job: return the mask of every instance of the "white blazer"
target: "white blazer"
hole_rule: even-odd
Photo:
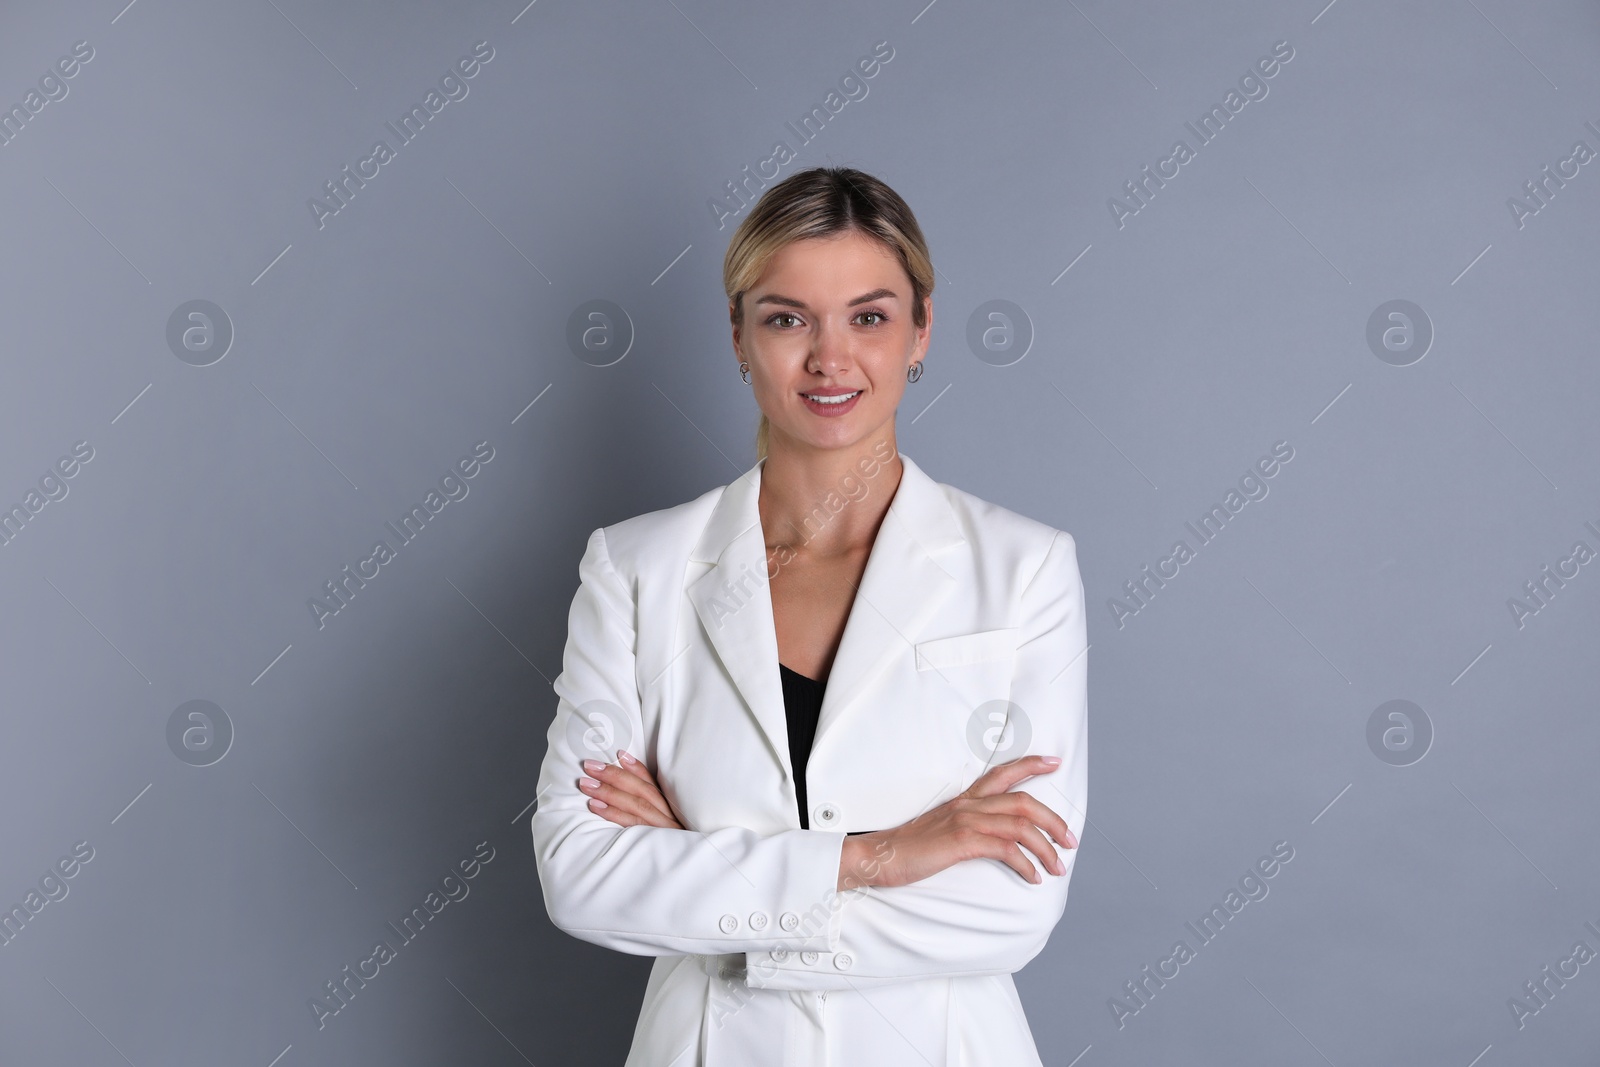
[[[593,531],[582,559],[532,829],[545,903],[553,924],[575,937],[622,952],[655,956],[626,1067],[836,1067],[859,1064],[1022,1067],[1041,1063],[1011,977],[1042,950],[1065,905],[1077,850],[1059,849],[1066,876],[1044,872],[1035,886],[995,859],[971,859],[909,886],[835,892],[844,835],[895,827],[959,794],[989,766],[1030,753],[1059,755],[1059,769],[1018,785],[1062,816],[1081,840],[1086,817],[1086,631],[1083,594],[1073,536],[933,480],[902,453],[903,474],[869,556],[826,686],[806,779],[810,829],[800,829],[758,501],[762,462],[732,483],[685,503]],[[614,825],[589,810],[577,783],[582,757],[614,762],[619,747],[644,760],[688,830]],[[820,505],[819,518],[849,506],[843,492]]]

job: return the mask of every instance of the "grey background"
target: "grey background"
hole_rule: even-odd
[[[939,270],[932,352],[900,411],[900,447],[934,476],[1074,534],[1090,607],[1091,816],[1065,919],[1018,983],[1046,1064],[1591,1063],[1600,1040],[1600,963],[1590,963],[1519,1030],[1507,1002],[1600,926],[1595,703],[1600,564],[1590,563],[1520,628],[1506,603],[1581,540],[1600,550],[1593,315],[1600,162],[1585,166],[1520,228],[1506,202],[1580,140],[1600,151],[1599,12],[1573,0],[1528,9],[1500,0],[1303,3],[667,3],[405,4],[112,2],[8,5],[0,26],[0,99],[8,108],[81,39],[95,54],[0,152],[4,199],[0,501],[9,510],[79,440],[95,454],[0,553],[5,741],[0,791],[0,902],[10,908],[79,840],[95,854],[0,954],[0,1059],[9,1064],[621,1063],[650,961],[601,951],[552,929],[542,908],[527,823],[582,545],[589,530],[723,485],[752,463],[756,411],[733,366],[719,276],[728,235],[707,202],[783,138],[805,165],[850,163],[889,181],[917,210]],[[483,840],[496,851],[469,888],[320,1031],[308,1003]],[[306,204],[481,39],[494,59],[322,229]],[[1107,1002],[1157,960],[1279,840],[1296,850],[1269,888],[1119,1029]],[[481,440],[495,458],[321,630],[306,605]],[[1280,440],[1295,458],[1120,629],[1108,603]],[[1121,229],[1107,204],[1282,39],[1295,57]],[[568,316],[594,298],[622,306],[636,336],[621,362],[596,368],[567,346]],[[195,298],[220,305],[236,334],[224,358],[196,368],[168,347],[167,318]],[[1419,304],[1436,333],[1426,357],[1402,368],[1366,344],[1368,316],[1394,298]],[[218,704],[235,733],[224,759],[196,768],[168,747],[167,721],[191,699]],[[1374,709],[1397,698],[1420,706],[1434,734],[1421,762],[1391,766],[1366,741]],[[967,346],[968,317],[994,298],[1022,307],[1035,337],[1016,363]],[[806,146],[786,130],[881,40],[894,56]]]

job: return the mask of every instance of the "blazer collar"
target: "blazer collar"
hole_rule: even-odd
[[[966,542],[944,489],[901,452],[903,474],[868,557],[828,679],[813,748],[816,752],[829,730],[895,656],[907,654],[936,610],[952,592],[958,580],[943,557]],[[723,490],[692,553],[686,590],[710,641],[766,737],[786,776],[792,777],[764,535],[757,506],[764,458]]]

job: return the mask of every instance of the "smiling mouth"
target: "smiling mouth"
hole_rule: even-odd
[[[806,393],[800,395],[813,402],[826,405],[841,404],[848,402],[861,394],[861,390],[828,396]]]

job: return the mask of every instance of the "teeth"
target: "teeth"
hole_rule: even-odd
[[[804,394],[807,399],[817,403],[828,404],[838,404],[846,402],[859,395],[860,390],[851,393],[834,396],[817,396],[810,394]]]

